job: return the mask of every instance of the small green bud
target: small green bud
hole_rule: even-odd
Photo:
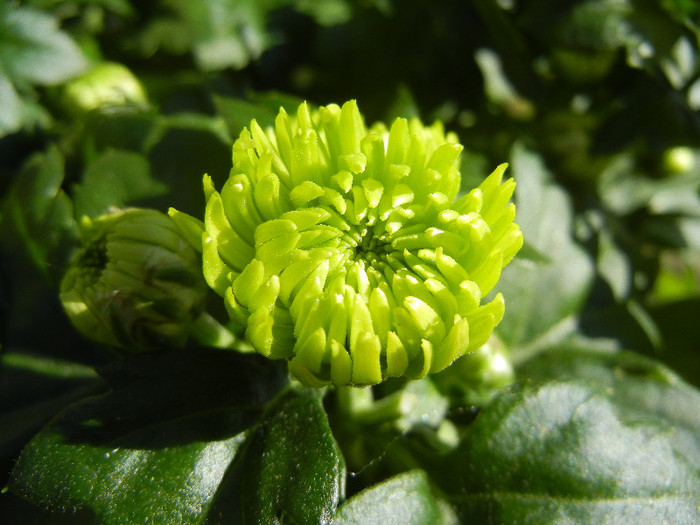
[[[101,63],[83,75],[73,80],[64,86],[62,96],[62,103],[67,112],[78,115],[98,109],[127,105],[144,106],[148,103],[147,96],[142,85],[136,76],[123,65],[116,63]]]
[[[494,336],[486,344],[474,352],[459,359],[448,369],[433,377],[435,383],[441,391],[458,400],[461,404],[472,405],[480,405],[486,403],[497,393],[515,381],[515,374],[508,352],[501,341]]]
[[[692,171],[695,167],[697,162],[695,153],[691,148],[680,146],[667,149],[664,153],[662,160],[664,173],[670,175],[686,174]]]
[[[207,288],[202,276],[200,258],[168,216],[155,210],[131,208],[104,215],[94,220],[85,219],[81,227],[82,245],[62,281],[60,297],[65,310],[76,328],[82,333],[93,340],[123,348],[126,353],[135,353],[163,346],[182,346],[186,341],[190,327],[203,311]]]
[[[206,205],[202,247],[205,279],[224,300],[231,318],[246,327],[246,336],[257,352],[272,359],[288,359],[291,373],[306,385],[372,385],[391,377],[420,378],[443,369],[460,356],[485,344],[504,312],[504,298],[498,293],[488,304],[482,301],[496,285],[502,269],[522,246],[522,234],[514,221],[515,207],[509,201],[516,183],[502,180],[506,165],[499,166],[479,187],[458,198],[460,187],[459,161],[462,148],[453,134],[446,134],[439,123],[427,127],[417,120],[397,119],[388,130],[382,123],[367,129],[355,101],[340,106],[331,105],[312,112],[306,104],[300,105],[294,117],[281,110],[272,129],[264,130],[254,120],[233,145],[233,170],[219,193],[205,176]]]

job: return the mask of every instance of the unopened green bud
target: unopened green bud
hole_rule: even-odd
[[[488,304],[482,301],[496,285],[502,269],[522,246],[522,234],[514,221],[515,207],[509,201],[516,183],[502,180],[506,165],[499,166],[481,185],[458,199],[460,184],[459,161],[462,148],[453,134],[446,134],[439,123],[427,127],[417,120],[397,119],[388,130],[382,123],[367,129],[355,101],[340,106],[330,105],[313,112],[303,103],[293,117],[281,110],[272,129],[264,130],[254,120],[233,145],[233,170],[220,192],[205,178],[206,207],[202,245],[205,277],[212,288],[224,298],[230,317],[246,327],[246,336],[257,352],[272,359],[288,359],[291,373],[306,385],[372,385],[391,377],[419,378],[443,369],[455,359],[484,345],[504,313],[504,298],[498,293]]]
[[[128,354],[165,346],[181,346],[186,342],[191,325],[202,313],[207,290],[202,274],[200,256],[183,237],[169,216],[155,210],[131,208],[104,215],[94,220],[84,220],[81,230],[82,245],[62,281],[60,297],[65,310],[76,328],[86,336],[94,340],[123,348]]]
[[[667,149],[664,153],[662,161],[664,173],[670,175],[685,174],[691,172],[696,166],[696,155],[692,148],[680,146]]]
[[[457,400],[462,404],[473,405],[480,405],[486,403],[497,393],[515,381],[514,370],[507,350],[499,339],[492,337],[489,342],[474,352],[459,359],[453,366],[434,377],[434,382],[444,393]]]
[[[71,81],[63,88],[62,101],[64,108],[69,112],[75,114],[87,113],[93,110],[126,105],[143,106],[147,105],[147,97],[143,86],[133,73],[123,65],[116,63],[101,63],[85,74]]]

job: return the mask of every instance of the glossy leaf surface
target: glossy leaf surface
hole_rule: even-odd
[[[453,475],[443,486],[460,508],[463,518],[486,523],[618,523],[633,522],[687,524],[696,523],[700,516],[700,449],[696,440],[700,427],[700,393],[684,383],[663,366],[634,355],[565,348],[544,353],[528,365],[524,373],[537,380],[518,390],[502,394],[479,415],[468,431],[458,450],[447,461]]]
[[[351,498],[340,507],[332,525],[419,525],[423,524],[446,525],[456,522],[449,509],[441,506],[437,498],[433,494],[426,475],[420,471],[411,471],[396,476],[384,482],[369,488]]]
[[[54,509],[87,508],[94,512],[100,523],[141,523],[148,518],[170,523],[200,523],[206,518],[209,522],[274,523],[275,516],[290,515],[303,522],[329,518],[341,495],[344,469],[316,394],[291,390],[269,403],[286,381],[284,370],[253,357],[202,349],[197,353],[166,353],[140,356],[102,371],[113,391],[72,405],[30,442],[15,467],[11,481],[12,490],[41,505]]]

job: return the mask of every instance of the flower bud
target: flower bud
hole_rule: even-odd
[[[664,173],[670,175],[686,174],[692,171],[695,167],[697,163],[697,155],[691,148],[682,146],[670,148],[664,152],[662,159]]]
[[[200,256],[182,236],[178,229],[168,216],[155,210],[131,208],[104,215],[94,220],[85,219],[81,228],[82,245],[62,281],[60,297],[65,310],[76,328],[82,333],[93,340],[123,348],[127,354],[165,346],[182,346],[186,341],[190,327],[203,311],[207,288],[202,276]]]
[[[464,405],[482,405],[486,403],[497,393],[514,382],[515,378],[514,370],[507,350],[499,339],[492,337],[486,344],[474,352],[459,359],[448,369],[433,377],[435,383],[441,391]]]
[[[76,115],[103,108],[128,105],[145,106],[147,102],[147,96],[142,85],[129,69],[119,63],[101,63],[85,74],[71,81],[63,88],[62,101],[63,107],[69,112]]]
[[[438,123],[427,127],[417,120],[397,119],[388,130],[382,123],[368,129],[354,100],[340,107],[333,104],[313,112],[303,103],[293,117],[281,110],[272,129],[264,130],[254,120],[233,145],[233,170],[220,192],[205,176],[206,205],[202,248],[205,279],[223,298],[231,318],[246,327],[246,336],[257,352],[273,359],[288,359],[291,373],[306,385],[373,385],[389,377],[419,378],[443,369],[455,359],[483,345],[504,313],[504,299],[499,293],[487,304],[483,300],[496,285],[502,269],[522,246],[522,233],[514,222],[515,206],[508,203],[515,185],[513,181],[501,182],[506,165],[499,166],[481,185],[458,199],[461,144]]]

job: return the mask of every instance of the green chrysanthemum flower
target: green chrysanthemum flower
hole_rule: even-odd
[[[504,313],[504,300],[500,294],[484,305],[481,300],[494,288],[502,269],[522,246],[522,234],[514,221],[515,207],[509,201],[515,185],[512,179],[501,185],[505,165],[501,166],[478,187],[457,200],[460,187],[459,161],[462,145],[438,123],[427,128],[417,120],[397,119],[388,131],[381,123],[368,130],[354,100],[340,107],[333,104],[313,112],[303,103],[294,117],[281,110],[272,129],[265,131],[254,120],[234,144],[232,174],[219,193],[205,176],[206,205],[203,241],[204,274],[210,286],[224,298],[230,317],[246,326],[246,336],[256,351],[272,359],[288,359],[291,373],[306,385],[373,385],[389,377],[419,378],[446,368],[454,359],[483,345]]]
[[[183,346],[188,336],[191,325],[202,313],[208,288],[202,277],[200,257],[168,216],[155,210],[131,208],[103,215],[93,220],[85,219],[81,227],[82,246],[62,280],[60,297],[66,312],[77,329],[91,339],[122,348],[127,353],[139,352],[162,346]]]

